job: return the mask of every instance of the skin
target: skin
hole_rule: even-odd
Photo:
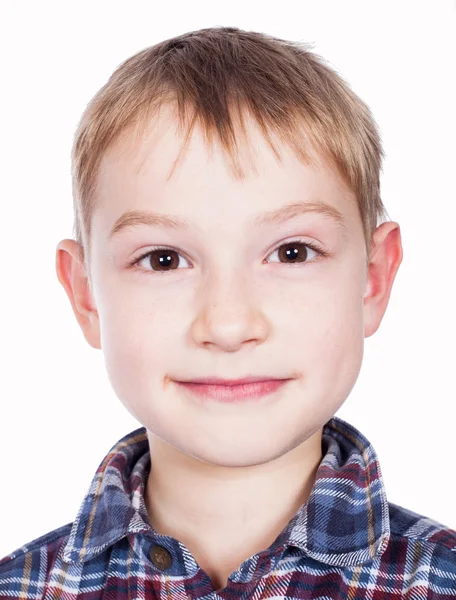
[[[152,463],[145,498],[151,524],[159,533],[172,536],[184,543],[218,589],[226,587],[228,577],[243,561],[271,545],[310,494],[321,459],[322,428],[346,400],[357,379],[362,362],[364,338],[374,334],[383,318],[402,255],[400,228],[394,221],[378,226],[367,258],[360,215],[352,192],[345,187],[337,172],[316,155],[316,166],[303,165],[286,146],[280,149],[284,162],[279,163],[252,122],[248,131],[256,152],[257,175],[249,170],[246,181],[233,180],[219,144],[210,153],[200,130],[195,128],[187,154],[168,181],[168,174],[181,146],[171,111],[155,119],[140,142],[127,132],[107,151],[102,161],[92,236],[91,287],[75,241],[65,238],[57,246],[56,269],[88,344],[103,351],[110,383],[125,407],[147,429]],[[293,379],[276,392],[257,400],[230,404],[199,400],[174,382],[207,376],[237,378],[251,375]],[[340,210],[346,223],[346,236],[329,217],[313,213],[303,214],[283,224],[254,227],[249,222],[260,213],[298,201],[322,201]],[[187,232],[143,225],[125,230],[109,240],[109,233],[119,215],[132,208],[182,216],[193,224]],[[147,257],[134,270],[128,263],[159,244],[174,250],[173,268],[161,273]],[[303,262],[293,264],[276,249],[298,237],[301,244],[314,243],[330,254],[322,258],[304,246],[298,246]]]

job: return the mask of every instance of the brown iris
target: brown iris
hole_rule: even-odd
[[[158,271],[162,269],[169,270],[177,269],[179,262],[179,253],[174,250],[168,249],[157,249],[148,253],[150,264],[153,270]],[[278,247],[277,249],[280,261],[295,263],[304,262],[308,256],[308,245],[300,242],[291,242]],[[302,248],[300,253],[301,246]]]

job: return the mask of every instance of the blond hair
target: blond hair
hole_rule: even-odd
[[[90,260],[91,219],[96,203],[97,174],[104,153],[128,127],[135,126],[140,133],[163,103],[176,104],[179,131],[184,132],[184,143],[181,152],[185,149],[195,124],[200,125],[207,141],[217,136],[229,160],[232,176],[243,179],[245,175],[239,160],[237,136],[240,132],[247,140],[243,117],[246,112],[253,117],[279,160],[280,156],[272,138],[271,133],[290,146],[302,162],[309,162],[311,145],[334,165],[356,198],[362,222],[367,250],[380,219],[387,214],[380,196],[380,174],[383,156],[381,141],[377,126],[368,107],[321,57],[310,51],[308,45],[285,40],[261,33],[232,27],[213,27],[187,33],[161,42],[139,52],[121,63],[108,80],[87,105],[76,130],[72,151],[72,167],[74,226],[74,236],[81,246],[85,260]]]

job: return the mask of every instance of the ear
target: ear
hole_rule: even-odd
[[[56,270],[58,279],[64,288],[72,305],[73,311],[87,341],[94,349],[101,349],[100,336],[99,315],[90,289],[88,276],[83,262],[80,257],[82,253],[81,245],[74,240],[70,239],[64,239],[57,245],[56,254]]]
[[[387,222],[381,224],[376,230],[373,236],[367,274],[366,291],[364,298],[364,337],[369,337],[377,331],[387,307],[393,283],[403,256],[399,223]]]

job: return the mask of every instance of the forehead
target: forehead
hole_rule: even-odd
[[[133,125],[125,129],[104,153],[101,161],[102,171],[110,166],[126,168],[139,174],[144,165],[148,169],[148,162],[152,162],[152,168],[163,166],[167,161],[169,166],[174,166],[181,150],[186,146],[185,156],[190,158],[193,163],[197,160],[206,166],[210,163],[213,168],[218,161],[228,168],[229,159],[237,155],[242,166],[243,176],[237,177],[235,173],[229,172],[236,179],[244,180],[244,176],[249,177],[270,171],[271,164],[277,167],[279,159],[285,168],[300,167],[302,163],[290,147],[269,129],[275,153],[271,147],[259,125],[245,109],[242,115],[242,127],[238,118],[232,117],[233,132],[224,127],[223,131],[205,122],[203,127],[197,120],[189,133],[188,123],[182,124],[178,118],[177,109],[170,104],[163,104],[146,122],[139,120]],[[302,133],[302,146],[309,159],[305,164],[311,164],[332,168],[326,158],[316,150],[303,128]],[[233,147],[231,151],[227,153],[225,146]],[[221,143],[222,136],[230,142]],[[172,177],[171,169],[167,174],[167,179]],[[334,174],[337,178],[339,174],[335,168]]]
[[[183,133],[179,128],[176,113],[170,108],[165,107],[142,128],[131,128],[123,132],[102,158],[98,180],[96,205],[98,210],[107,211],[116,219],[126,208],[139,210],[151,207],[190,216],[194,211],[203,210],[208,214],[220,215],[220,210],[228,218],[254,216],[260,206],[273,209],[292,202],[325,202],[345,214],[348,220],[359,217],[355,196],[347,187],[337,170],[330,164],[309,144],[307,149],[312,162],[303,164],[288,145],[274,137],[274,142],[280,155],[279,160],[256,123],[247,117],[245,121],[247,137],[237,136],[239,159],[245,174],[244,178],[236,177],[230,167],[227,154],[217,136],[209,140],[204,129],[195,125],[185,150],[179,157],[184,145]]]

